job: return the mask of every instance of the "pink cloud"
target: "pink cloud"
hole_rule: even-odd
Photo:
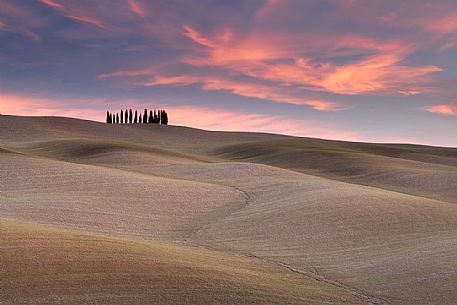
[[[291,84],[304,86],[317,91],[325,91],[340,94],[386,93],[391,94],[417,93],[428,92],[428,88],[423,89],[415,85],[420,79],[422,83],[427,82],[427,76],[431,73],[441,71],[441,67],[429,66],[410,67],[399,64],[413,49],[407,43],[397,42],[384,43],[361,37],[338,37],[334,43],[340,48],[351,48],[361,50],[375,51],[377,54],[351,63],[338,65],[327,61],[313,63],[311,59],[304,57],[299,58],[295,50],[286,48],[287,44],[270,35],[268,41],[254,37],[243,38],[239,39],[232,33],[230,43],[222,43],[218,38],[206,37],[191,27],[185,26],[185,35],[200,45],[207,47],[206,53],[183,57],[182,62],[199,67],[206,66],[222,67],[228,70],[260,79],[271,81],[281,84]],[[281,38],[297,39],[286,34]],[[276,63],[271,61],[286,60],[286,62]]]
[[[61,104],[62,99],[57,100],[46,98],[29,96],[15,95],[7,95],[1,94],[0,113],[5,114],[19,115],[36,116],[57,116],[78,117],[102,121],[105,115],[99,110],[89,110],[83,106],[97,102],[96,100],[69,99],[65,101],[73,105],[80,105],[80,107],[72,107],[66,108],[57,106]],[[105,101],[97,100],[101,103]]]
[[[425,93],[431,91],[427,87],[417,85],[421,80],[421,85],[427,81],[426,77],[429,73],[442,71],[442,69],[436,66],[407,67],[398,64],[403,58],[396,54],[391,53],[373,56],[355,63],[333,67],[333,71],[327,74],[323,81],[319,84],[321,88],[333,93],[353,95],[375,92],[381,93],[382,92],[406,95]]]
[[[264,38],[252,37],[241,39],[235,35],[234,31],[226,28],[220,31],[219,35],[212,37],[208,37],[199,32],[194,28],[188,25],[184,25],[184,34],[193,41],[208,48],[205,53],[184,57],[182,61],[193,65],[226,66],[238,63],[255,62],[280,59],[292,53],[290,51],[274,43],[273,37]]]
[[[266,0],[265,4],[257,11],[256,16],[258,18],[265,18],[273,12],[275,11],[273,10],[282,4],[283,4],[288,0]]]
[[[113,77],[144,77],[153,76],[150,80],[133,82],[143,86],[201,84],[203,90],[225,90],[237,95],[269,100],[274,102],[310,106],[314,109],[324,111],[336,111],[345,108],[335,102],[305,97],[302,89],[349,95],[368,94],[385,94],[410,95],[430,92],[434,89],[428,86],[430,73],[441,71],[438,66],[425,66],[411,67],[399,64],[414,49],[407,43],[393,41],[384,43],[368,38],[353,36],[332,37],[335,41],[335,47],[343,49],[353,48],[377,53],[348,63],[338,65],[329,61],[314,61],[304,55],[298,55],[300,51],[287,47],[288,40],[295,38],[287,35],[280,37],[272,35],[266,39],[255,36],[240,37],[232,30],[225,28],[215,32],[212,36],[204,35],[191,26],[184,25],[184,35],[199,46],[191,55],[184,55],[180,61],[185,64],[193,66],[197,70],[178,75],[170,75],[165,64],[160,69],[150,68],[127,71],[117,71],[99,75],[98,79],[107,79]],[[207,67],[218,67],[224,70],[215,76],[198,70]],[[226,74],[252,77],[255,81],[242,81]]]
[[[8,1],[0,1],[0,12],[5,15],[11,17],[20,18],[28,15],[28,11]]]
[[[450,116],[456,116],[457,114],[457,98],[456,100],[452,100],[445,104],[439,104],[426,107],[425,110],[429,112],[441,115]]]
[[[110,78],[125,77],[131,77],[148,76],[153,75],[158,73],[161,65],[153,65],[148,67],[140,69],[134,70],[122,70],[106,73],[101,74],[97,76],[97,79],[101,80],[105,80]]]
[[[41,41],[41,37],[37,34],[33,32],[28,30],[24,30],[23,33],[24,35],[33,40],[37,42]]]
[[[88,12],[83,12],[81,8],[77,6],[65,6],[62,4],[58,3],[53,0],[40,0],[40,2],[59,11],[66,17],[70,19],[84,23],[90,24],[102,29],[105,29],[106,27],[102,21],[93,16],[89,16]]]
[[[0,16],[4,17],[7,23],[0,19],[0,30],[19,34],[24,36],[36,42],[40,42],[41,37],[32,30],[32,28],[41,25],[41,20],[32,18],[33,15],[28,9],[6,1],[0,1]]]
[[[201,84],[203,90],[212,91],[228,91],[240,96],[256,98],[274,101],[280,103],[311,106],[313,109],[323,111],[336,111],[341,110],[341,106],[337,103],[323,100],[302,98],[291,95],[289,91],[281,92],[281,89],[273,86],[238,81],[212,76],[193,76],[181,75],[179,76],[155,76],[152,80],[144,82],[137,82],[138,85],[149,87],[149,86],[166,85],[182,85]]]
[[[68,18],[79,21],[85,23],[91,24],[103,29],[105,28],[105,26],[101,21],[91,17],[82,15],[70,14],[68,14],[64,15]]]
[[[51,7],[58,9],[64,9],[63,5],[60,4],[52,0],[38,0],[42,3]]]
[[[199,44],[205,46],[209,47],[213,47],[217,45],[212,42],[212,41],[206,38],[202,35],[199,32],[189,25],[183,25],[185,37],[186,36],[190,38],[190,39]]]
[[[272,100],[276,102],[309,105],[319,110],[340,109],[333,102],[315,103],[309,96],[324,92],[333,94],[350,95],[409,95],[435,93],[437,83],[432,81],[433,73],[439,72],[443,69],[435,65],[408,66],[404,60],[418,50],[419,44],[414,42],[415,37],[394,39],[370,37],[355,31],[350,34],[339,35],[323,29],[292,29],[285,31],[268,27],[269,11],[281,10],[280,18],[285,18],[294,11],[295,2],[284,0],[267,0],[256,13],[263,18],[253,20],[248,28],[239,29],[235,26],[225,26],[222,20],[220,25],[201,31],[189,22],[182,26],[181,34],[188,38],[188,42],[181,40],[176,42],[176,25],[168,25],[165,35],[162,30],[156,30],[154,34],[166,43],[176,44],[177,48],[184,51],[175,61],[194,68],[176,71],[176,64],[172,64],[159,70],[141,69],[109,72],[99,75],[97,79],[104,80],[115,77],[134,78],[131,83],[151,86],[164,84],[165,78],[169,85],[184,85],[198,83],[206,90],[226,90],[238,95]],[[380,10],[380,1],[374,4],[375,9],[367,8],[365,13],[360,12],[360,1],[348,0],[336,0],[335,11],[343,10],[347,13],[361,15],[360,20],[369,25],[404,22],[398,18],[403,12],[395,7]],[[136,0],[126,0],[132,12],[143,16],[146,5]],[[456,44],[453,40],[442,42],[441,49],[451,48]],[[207,72],[209,68],[218,68],[217,77]],[[452,28],[452,21],[441,21],[445,28]],[[345,56],[353,59],[342,61],[334,59]],[[240,79],[251,79],[244,86]],[[150,79],[138,81],[142,77]],[[439,20],[435,16],[432,20]]]
[[[457,30],[457,14],[452,14],[442,17],[438,18],[432,21],[426,25],[426,29],[431,32],[447,34],[452,32],[456,32]]]
[[[274,133],[302,136],[307,136],[336,139],[356,141],[361,139],[361,134],[354,132],[346,131],[340,126],[334,125],[313,120],[308,120],[304,121],[291,119],[285,116],[276,115],[250,114],[242,113],[210,108],[187,106],[166,108],[174,125],[192,126],[197,128],[213,130],[236,131],[250,131]]]
[[[147,13],[144,7],[138,1],[134,0],[127,0],[128,4],[131,11],[141,17],[146,17]]]

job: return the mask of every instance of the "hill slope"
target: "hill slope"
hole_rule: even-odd
[[[343,287],[347,295],[357,294],[368,296],[373,304],[445,304],[457,301],[457,295],[452,283],[457,282],[455,254],[457,250],[457,178],[455,149],[412,145],[372,144],[289,137],[267,134],[211,132],[182,127],[139,125],[110,125],[64,118],[42,118],[0,117],[0,124],[0,215],[11,219],[122,236],[131,239],[165,240],[169,242],[189,243],[258,258],[316,277],[338,287]]]
[[[141,242],[91,234],[45,228],[0,220],[0,284],[1,290],[0,303],[7,305],[34,304],[231,304],[366,304],[363,300],[349,294],[343,289],[295,274],[288,273],[282,268],[257,261],[210,251],[161,243]]]
[[[267,164],[342,181],[377,187],[429,198],[453,202],[457,203],[457,149],[419,146],[414,145],[371,144],[294,138],[294,139],[266,141],[229,145],[214,150],[215,155],[235,160]]]

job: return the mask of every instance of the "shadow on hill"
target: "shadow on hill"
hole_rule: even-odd
[[[46,157],[59,160],[76,161],[82,159],[90,158],[105,154],[110,154],[124,152],[135,152],[153,155],[160,155],[166,157],[170,157],[195,160],[196,161],[205,161],[205,158],[190,154],[161,149],[146,145],[125,142],[103,141],[76,139],[71,139],[67,140],[61,140],[38,142],[34,142],[21,148],[20,151],[38,156]]]
[[[231,145],[216,149],[212,153],[216,156],[233,160],[260,163],[347,182],[378,187],[419,196],[453,202],[457,202],[457,191],[454,186],[457,185],[457,149],[408,145],[356,143],[313,139],[296,138],[289,140],[266,141]]]

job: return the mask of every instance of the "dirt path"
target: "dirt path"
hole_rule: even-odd
[[[317,281],[350,291],[355,296],[373,305],[392,305],[387,300],[371,295],[365,291],[357,288],[351,287],[335,280],[329,279],[315,272],[305,270],[305,269],[295,267],[287,263],[268,259],[251,254],[252,253],[245,254],[231,250],[229,254],[259,260],[269,264],[273,264],[284,268],[291,272],[307,277],[311,278]],[[201,244],[192,239],[192,236],[197,235],[202,230],[212,224],[212,221],[196,229],[195,231],[191,232],[184,238],[183,243],[203,249],[215,251],[223,251],[216,247],[212,247],[207,245]],[[244,194],[245,200],[244,205],[221,218],[229,217],[232,214],[237,212],[252,203],[250,194],[246,191],[236,186],[224,184]]]

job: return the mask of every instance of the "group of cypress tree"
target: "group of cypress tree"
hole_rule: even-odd
[[[127,110],[121,110],[120,114],[118,113],[114,114],[107,111],[106,122],[108,124],[157,124],[168,125],[168,115],[166,111],[162,110],[155,111],[150,110],[148,114],[148,109],[144,109],[144,114],[139,113],[136,109],[134,113],[133,113],[132,109]]]

